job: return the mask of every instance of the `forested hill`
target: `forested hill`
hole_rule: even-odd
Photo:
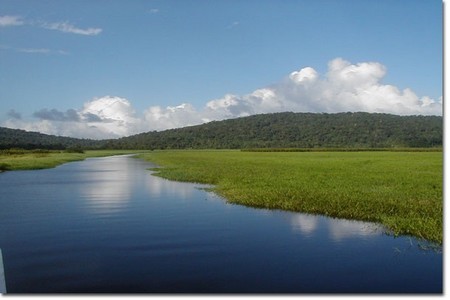
[[[265,114],[220,121],[215,121],[205,124],[158,132],[154,131],[118,139],[106,141],[106,148],[131,149],[182,149],[191,148],[196,149],[219,148],[227,149],[240,148],[308,148],[316,147],[351,148],[379,148],[402,147],[442,147],[443,133],[443,121],[441,116],[400,116],[387,114],[355,113],[320,114],[314,113],[295,113],[288,112],[282,113]]]
[[[50,135],[35,132],[31,132],[23,130],[0,127],[0,149],[20,148],[25,149],[47,149],[62,150],[70,148],[97,149],[103,146],[105,142],[101,141],[85,139],[81,139],[66,137]]]
[[[0,149],[16,148],[33,149],[64,149],[75,147],[86,149],[99,149],[103,148],[114,149],[196,149],[220,148],[225,149],[254,148],[310,148],[314,147],[331,148],[379,148],[402,147],[442,147],[443,133],[443,121],[441,116],[401,116],[386,114],[356,113],[323,114],[305,113],[287,113],[264,114],[221,121],[215,121],[200,125],[156,132],[149,132],[112,140],[99,140],[81,139],[57,136],[0,127]]]

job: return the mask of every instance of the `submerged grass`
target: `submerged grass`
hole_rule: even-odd
[[[71,153],[63,151],[29,151],[23,150],[21,151],[4,151],[0,153],[0,171],[19,170],[27,170],[51,168],[61,164],[73,161],[83,160],[89,157],[97,157],[135,153],[141,153],[144,151],[110,150],[88,150],[83,153]]]
[[[173,180],[205,183],[215,185],[214,191],[231,202],[256,207],[304,212],[335,217],[377,222],[382,224],[394,234],[402,234],[411,235],[442,244],[443,232],[443,152],[277,152],[203,151],[154,151],[139,156],[161,166],[156,175]]]

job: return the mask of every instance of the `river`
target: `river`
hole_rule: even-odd
[[[275,210],[257,209],[230,204],[198,184],[173,182],[152,175],[148,169],[153,164],[128,156],[115,156],[68,163],[52,169],[0,173],[0,248],[2,252],[7,293],[267,293],[443,293],[443,251],[423,250],[425,243],[409,237],[394,237],[385,233],[382,228],[374,224]]]

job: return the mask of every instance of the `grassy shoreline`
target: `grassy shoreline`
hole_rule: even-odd
[[[214,185],[214,191],[232,203],[256,207],[287,210],[380,223],[395,235],[410,235],[442,244],[443,232],[443,194],[442,189],[443,167],[443,152],[259,152],[182,150],[184,151],[156,151],[140,155],[144,159],[158,164],[155,175],[173,180],[203,183]]]
[[[141,158],[155,163],[162,167],[156,169],[156,175],[172,180],[203,183],[214,185],[214,191],[232,203],[256,207],[287,210],[380,223],[393,233],[411,235],[442,244],[443,234],[443,152],[385,152],[381,151],[345,152],[247,152],[228,150],[186,150],[154,151],[116,150],[94,150],[80,153],[26,151],[19,154],[0,154],[0,171],[52,168],[61,164],[93,157],[138,153]]]
[[[124,150],[88,150],[83,153],[70,153],[62,151],[21,151],[17,153],[0,154],[0,172],[4,171],[27,170],[35,170],[40,169],[53,168],[61,164],[69,162],[83,160],[90,157],[100,157],[125,154],[144,153],[148,151]]]

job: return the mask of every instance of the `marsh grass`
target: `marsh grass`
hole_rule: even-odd
[[[342,218],[376,222],[383,224],[391,233],[411,235],[442,244],[443,228],[443,193],[442,189],[443,169],[442,152],[303,152],[257,152],[223,151],[155,151],[140,156],[163,167],[156,169],[156,175],[173,180],[213,184],[215,192],[226,198],[229,202],[256,207],[296,211]]]
[[[28,150],[15,149],[11,150],[6,150],[0,151],[0,171],[19,170],[27,170],[51,168],[61,164],[73,161],[83,160],[89,157],[97,157],[135,153],[141,153],[146,151],[108,150],[89,150],[82,153],[78,152],[55,151],[43,150]]]

